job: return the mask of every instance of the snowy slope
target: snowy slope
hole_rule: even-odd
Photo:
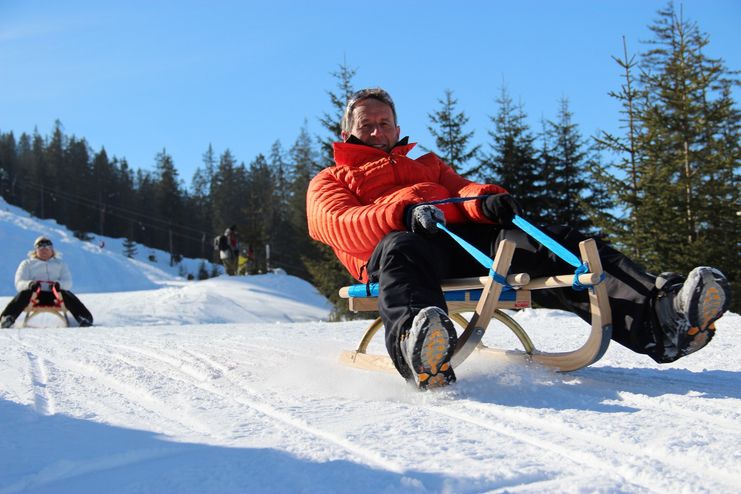
[[[89,242],[80,242],[69,230],[52,220],[40,220],[0,198],[0,281],[0,295],[15,295],[14,277],[18,264],[32,249],[34,240],[40,235],[45,235],[53,241],[56,251],[69,266],[73,274],[73,291],[79,293],[139,290],[156,288],[165,281],[171,281],[178,278],[178,267],[169,267],[169,254],[139,246],[134,260],[123,256],[123,239],[115,239],[104,237],[95,237]],[[183,269],[192,274],[197,274],[199,261],[187,259],[183,263]],[[158,260],[153,263],[146,260],[151,253]],[[105,243],[101,249],[101,239]]]
[[[118,273],[126,267],[105,266],[124,286],[112,291],[93,286],[79,295],[97,317],[95,328],[14,328],[0,333],[0,493],[140,493],[344,492],[353,493],[478,493],[483,492],[736,493],[741,483],[741,317],[731,313],[718,322],[718,334],[708,349],[669,365],[659,366],[614,344],[598,364],[564,376],[533,366],[492,362],[475,355],[458,369],[459,382],[446,389],[422,394],[406,386],[397,376],[345,368],[336,362],[339,351],[354,347],[367,321],[327,323],[328,303],[303,281],[281,274],[187,282],[152,266],[141,278]],[[578,347],[588,330],[586,323],[558,311],[526,310],[515,315],[544,350]],[[6,209],[0,225],[2,238],[20,238],[19,228],[34,220]],[[514,338],[493,325],[484,340],[494,346],[514,346]],[[18,260],[3,253],[4,275],[11,277]],[[95,278],[84,263],[73,267],[73,276]],[[110,263],[132,264],[113,251]],[[80,248],[71,238],[64,251],[71,254]],[[380,339],[371,345],[374,352],[384,353]]]

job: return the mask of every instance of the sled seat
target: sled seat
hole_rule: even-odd
[[[610,310],[605,286],[600,283],[603,278],[602,268],[594,239],[589,239],[579,243],[583,262],[590,267],[589,271],[577,275],[573,273],[533,279],[527,273],[507,274],[514,251],[514,243],[504,239],[500,244],[492,265],[492,276],[444,280],[441,287],[445,296],[450,318],[463,329],[450,363],[454,368],[460,365],[472,352],[498,358],[533,361],[561,372],[573,371],[589,365],[600,359],[609,345],[612,330]],[[583,286],[588,286],[592,327],[585,343],[579,348],[572,351],[555,353],[538,351],[526,331],[502,309],[521,309],[531,307],[531,291],[539,289],[572,289],[576,277]],[[397,372],[388,356],[367,354],[367,349],[373,337],[384,324],[378,316],[367,328],[356,350],[341,352],[340,361],[348,365],[365,369]],[[348,300],[349,308],[354,312],[370,312],[378,310],[378,288],[376,284],[363,284],[342,287],[339,292],[340,296]],[[492,318],[497,320],[514,333],[522,345],[524,350],[503,350],[485,346],[481,340]],[[464,317],[463,313],[472,313],[469,318]]]
[[[44,313],[49,313],[58,317],[63,321],[65,326],[69,328],[69,323],[68,312],[60,293],[52,286],[51,293],[53,296],[50,301],[48,296],[42,296],[40,288],[34,291],[28,304],[24,311],[25,315],[22,326],[26,327],[29,320],[38,315]]]

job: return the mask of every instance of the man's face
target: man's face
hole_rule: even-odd
[[[399,141],[400,129],[396,124],[391,107],[377,99],[369,98],[358,102],[353,109],[353,122],[350,133],[343,131],[341,135],[344,141],[353,135],[368,145],[390,152],[394,144]]]

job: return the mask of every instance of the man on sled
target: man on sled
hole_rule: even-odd
[[[55,301],[56,293],[61,297],[66,307],[73,315],[81,327],[91,326],[93,322],[93,316],[80,300],[70,291],[72,284],[71,274],[68,267],[57,255],[50,239],[44,236],[39,236],[34,243],[34,249],[29,252],[28,258],[23,260],[18,267],[15,277],[15,285],[18,293],[5,308],[0,316],[0,327],[5,328],[11,327],[20,313],[24,311],[29,304],[35,293],[41,304],[52,305]]]
[[[568,265],[519,230],[512,229],[512,219],[521,214],[520,204],[499,185],[474,183],[462,177],[431,152],[414,160],[405,156],[415,145],[401,138],[394,103],[386,91],[376,88],[357,91],[347,103],[341,126],[342,142],[334,143],[335,166],[324,169],[311,181],[307,194],[308,227],[311,237],[331,246],[339,259],[358,281],[379,283],[378,309],[385,328],[386,349],[400,375],[422,388],[440,386],[456,380],[450,361],[458,338],[448,312],[441,286],[442,279],[486,275],[486,270],[472,258],[462,254],[459,246],[447,235],[439,235],[438,222],[492,257],[503,238],[516,243],[510,271],[527,273],[535,277],[555,275],[568,271]],[[727,309],[731,298],[728,282],[720,271],[706,266],[693,269],[686,279],[675,273],[663,273],[657,277],[605,243],[597,241],[613,320],[612,339],[636,352],[646,354],[659,363],[671,362],[704,347],[714,335],[714,323]],[[580,291],[547,289],[533,292],[533,300],[543,307],[567,310],[589,322],[590,314],[586,293]],[[566,226],[550,226],[544,231],[573,253],[585,236]],[[480,197],[474,200],[421,204],[448,199]]]

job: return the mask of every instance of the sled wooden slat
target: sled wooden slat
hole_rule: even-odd
[[[589,239],[579,243],[582,260],[591,270],[578,276],[580,283],[590,287],[588,292],[591,316],[591,329],[586,341],[579,349],[565,352],[544,352],[537,350],[524,329],[501,309],[527,308],[531,306],[531,291],[539,289],[572,289],[575,274],[569,274],[533,279],[526,272],[507,276],[507,283],[515,289],[514,294],[510,291],[500,298],[503,286],[493,281],[491,276],[445,280],[441,286],[447,298],[453,293],[459,296],[455,300],[447,300],[450,318],[463,329],[450,364],[455,368],[460,365],[473,353],[502,359],[534,361],[562,372],[578,370],[599,360],[608,348],[612,330],[610,309],[605,285],[599,282],[604,275],[594,239]],[[373,337],[384,325],[378,317],[367,328],[356,350],[342,352],[339,361],[358,368],[396,372],[389,356],[368,354],[367,349]],[[492,318],[496,319],[512,330],[523,346],[524,350],[505,350],[487,347],[480,342]],[[500,244],[491,269],[504,277],[509,269],[514,251],[514,243],[504,240]],[[349,297],[349,286],[340,290],[341,297],[348,299],[350,309],[356,312],[377,311],[378,298],[374,297]],[[461,313],[473,313],[468,320]],[[465,290],[461,299],[461,290]]]
[[[479,298],[476,294],[470,292],[473,290],[482,290],[481,284],[477,287],[471,288],[466,291],[464,295],[464,300],[451,300],[447,301],[448,308],[450,312],[469,312],[474,310]],[[515,300],[502,300],[497,305],[497,309],[512,309],[529,308],[531,305],[530,292],[518,290],[514,293]],[[378,301],[377,297],[363,297],[361,298],[353,297],[348,299],[349,309],[354,312],[372,312],[378,310]]]

